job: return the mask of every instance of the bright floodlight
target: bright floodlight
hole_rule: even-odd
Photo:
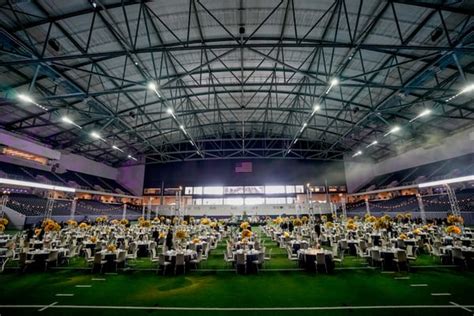
[[[331,85],[334,86],[339,84],[339,80],[337,78],[333,78],[331,81]]]
[[[19,94],[17,97],[21,100],[25,102],[31,103],[35,103],[33,99],[32,98],[28,96],[23,94]]]
[[[100,133],[99,135],[98,133],[94,131],[90,133],[90,136],[93,138],[97,139],[101,139]]]
[[[368,148],[377,144],[378,144],[378,141],[376,140],[374,141],[365,147]]]
[[[150,82],[149,81],[148,86],[149,89],[154,91],[154,89],[155,91],[157,87],[155,83],[154,82]]]
[[[304,123],[303,126],[304,129],[307,125],[307,123]]]
[[[391,130],[384,135],[385,136],[387,136],[393,133],[394,133],[398,132],[401,128],[398,126],[394,126]]]
[[[320,105],[319,104],[315,104],[313,107],[313,112],[319,111],[320,109]]]
[[[180,129],[184,130],[184,125],[180,125]]]
[[[173,110],[170,108],[168,108],[167,111],[167,113],[172,115],[173,114]]]
[[[358,151],[351,156],[354,157],[362,155],[362,151],[358,150],[360,151]]]
[[[426,116],[430,114],[431,114],[432,111],[430,109],[426,109],[420,113],[419,116],[420,117]]]
[[[124,151],[115,145],[113,145],[112,148],[121,152],[122,152]]]
[[[69,117],[65,116],[64,116],[60,119],[65,123],[70,124],[74,124],[74,123]]]
[[[469,84],[469,85],[462,89],[461,92],[462,93],[467,93],[473,91],[474,91],[474,84]]]

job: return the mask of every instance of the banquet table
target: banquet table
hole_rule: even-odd
[[[301,249],[307,249],[309,245],[309,243],[305,240],[293,240],[289,242],[291,243],[290,244],[292,249],[295,254]]]
[[[169,250],[164,253],[165,255],[166,260],[170,262],[174,267],[176,260],[177,253],[178,254],[184,254],[184,259],[187,266],[189,262],[190,261],[197,258],[197,253],[195,250],[187,249],[185,250]]]
[[[240,250],[233,251],[233,256],[235,263],[237,260],[237,255],[240,254],[245,253],[246,257],[247,272],[253,271],[252,270],[253,266],[252,262],[258,260],[258,256],[262,253],[262,251],[253,249],[249,250],[238,249]]]
[[[325,257],[325,263],[328,269],[328,272],[331,273],[334,269],[334,263],[332,259],[332,252],[324,249],[318,249],[310,248],[308,249],[300,249],[298,252],[298,258],[300,267],[302,267],[306,270],[311,271],[316,271],[316,266],[315,262],[316,262],[317,255],[323,253]]]
[[[394,269],[395,267],[393,259],[395,258],[398,251],[404,251],[404,249],[393,247],[381,247],[375,246],[377,247],[373,247],[369,248],[369,253],[372,254],[372,251],[380,251],[381,256],[384,260],[384,269]]]
[[[454,247],[450,245],[446,246],[444,246],[440,247],[440,252],[443,254],[448,255],[443,262],[443,263],[447,264],[451,264],[452,262],[452,249],[455,248],[460,249],[462,253],[462,255],[466,258],[466,262],[469,267],[470,267],[474,266],[474,247],[468,247],[464,246],[458,247]]]
[[[137,253],[137,257],[147,257],[149,253],[149,249],[150,241],[137,241],[138,252]]]

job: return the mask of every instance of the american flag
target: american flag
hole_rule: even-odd
[[[235,168],[235,173],[252,173],[253,171],[252,162],[242,162],[240,163],[236,163]]]

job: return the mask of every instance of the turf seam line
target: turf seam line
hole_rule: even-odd
[[[45,306],[38,310],[40,312],[41,312],[47,309],[52,307],[57,304],[58,304],[57,300],[56,302],[54,302],[49,305]]]
[[[80,288],[89,288],[93,286],[91,285],[75,285],[75,287]]]
[[[73,294],[63,294],[59,293],[54,296],[63,297],[71,297],[75,295]]]
[[[427,284],[410,284],[411,287],[426,287],[429,285]]]
[[[452,294],[450,293],[431,293],[432,296],[449,296]]]
[[[408,277],[394,277],[395,280],[407,280],[411,278],[407,276]]]
[[[473,311],[470,309],[466,307],[451,301],[449,303],[462,309],[472,313]]]
[[[95,281],[104,281],[107,279],[103,278],[93,278],[90,280]]]

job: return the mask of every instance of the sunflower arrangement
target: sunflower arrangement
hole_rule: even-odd
[[[181,222],[181,225],[188,225],[188,222],[184,220]]]
[[[160,232],[159,235],[160,240],[161,238],[165,238],[166,237],[166,233],[164,232]]]
[[[303,221],[299,218],[297,218],[293,220],[293,225],[296,226],[301,226],[303,225]]]
[[[240,227],[240,228],[244,230],[248,228],[250,225],[247,221],[243,221],[245,222],[241,222]]]
[[[377,220],[377,218],[375,216],[371,215],[365,217],[365,222],[372,223],[376,222]]]
[[[107,247],[107,251],[110,252],[115,252],[116,250],[116,246],[113,244],[109,244]]]
[[[333,228],[334,227],[334,223],[330,221],[329,221],[325,223],[325,227],[328,229]]]
[[[321,218],[322,222],[327,222],[328,220],[328,219],[326,215],[322,215]]]
[[[129,223],[130,222],[126,219],[122,219],[121,221],[120,219],[120,224],[124,226],[128,225]]]
[[[0,218],[0,224],[6,227],[7,226],[9,222],[7,218],[3,217],[5,218]]]
[[[209,227],[213,228],[217,227],[217,224],[219,224],[215,221],[209,223]]]
[[[151,222],[148,220],[144,220],[143,222],[142,220],[139,224],[140,227],[149,227],[151,226]]]
[[[458,224],[456,223],[463,224],[464,222],[464,220],[462,216],[450,215],[447,218],[447,222],[450,224]]]
[[[200,243],[200,239],[199,238],[195,238],[191,241],[195,244],[196,244]]]
[[[461,234],[461,228],[455,225],[451,225],[446,228],[446,233],[451,234],[457,234],[457,235]]]
[[[40,228],[36,228],[34,232],[35,236],[37,236],[41,233],[42,229]]]
[[[283,235],[285,239],[286,238],[289,238],[290,236],[289,232],[285,231]]]
[[[403,233],[399,235],[398,238],[398,239],[403,240],[404,240],[408,239],[407,235]]]
[[[352,223],[348,223],[346,226],[347,230],[350,230],[355,231],[357,229],[357,225],[353,222]]]
[[[0,232],[3,233],[6,227],[4,226],[6,225],[0,224]]]
[[[142,216],[141,215],[138,219],[137,218],[138,222],[145,220],[146,219]]]
[[[381,229],[387,229],[390,221],[384,220],[382,216],[381,218],[377,219],[373,224],[373,227],[378,230]]]
[[[180,239],[181,240],[187,237],[185,236],[187,235],[185,231],[183,230],[178,230],[176,233],[176,238]]]
[[[77,221],[76,221],[72,219],[71,219],[67,221],[67,225],[71,227],[77,227],[78,225]]]
[[[202,218],[200,223],[203,225],[209,225],[211,221],[207,218]]]
[[[156,217],[151,221],[155,224],[159,224],[161,222],[159,217]]]
[[[347,224],[354,224],[355,223],[354,219],[350,218],[347,219]]]
[[[396,219],[399,220],[403,220],[405,217],[406,216],[402,213],[398,213],[397,215],[396,213]]]
[[[304,224],[306,224],[309,220],[308,216],[302,216],[301,219]]]
[[[194,217],[190,217],[189,220],[190,224],[194,224],[195,222],[195,218]]]
[[[422,232],[423,231],[419,228],[417,228],[413,230],[413,234],[418,235],[420,235]]]
[[[115,219],[111,221],[111,224],[113,225],[117,225],[121,222],[117,219]]]
[[[58,231],[62,228],[61,227],[58,223],[54,222],[56,221],[48,220],[48,222],[44,227],[45,232]]]
[[[244,229],[241,234],[241,235],[243,239],[246,238],[250,238],[252,236],[252,232],[248,229]]]
[[[102,223],[106,222],[107,218],[106,216],[100,216],[95,219],[96,223]]]
[[[92,236],[89,238],[90,242],[95,243],[97,242],[97,237],[96,236]]]
[[[283,222],[283,220],[280,216],[276,218],[273,220],[273,223],[279,225]]]
[[[177,217],[173,217],[172,222],[172,223],[176,225],[177,224],[179,224],[180,219]]]
[[[81,223],[80,223],[78,227],[81,229],[88,229],[90,227],[87,223],[83,222]]]

